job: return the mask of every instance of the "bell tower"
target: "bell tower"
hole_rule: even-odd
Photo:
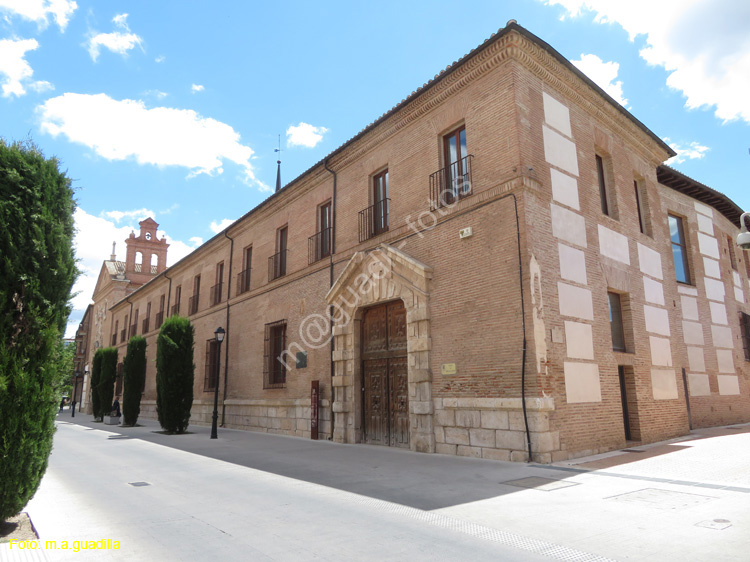
[[[141,284],[165,270],[168,245],[166,238],[158,239],[157,233],[158,225],[151,217],[139,222],[140,230],[138,237],[133,231],[125,241],[127,247],[125,268],[128,278],[135,282]]]

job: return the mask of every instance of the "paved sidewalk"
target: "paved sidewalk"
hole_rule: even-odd
[[[323,550],[302,551],[278,549],[267,559],[280,560],[337,559],[348,551],[350,559],[405,559],[393,553],[378,558],[378,544],[368,530],[357,527],[365,519],[379,529],[411,528],[410,534],[401,535],[402,547],[426,554],[424,539],[435,529],[444,529],[440,537],[454,547],[441,549],[445,560],[483,559],[492,544],[520,552],[519,560],[623,560],[701,562],[705,560],[745,561],[750,542],[750,424],[693,431],[692,435],[666,442],[550,465],[512,463],[416,453],[382,447],[337,444],[261,433],[219,429],[219,440],[209,440],[209,427],[191,426],[187,435],[173,436],[161,434],[156,421],[140,420],[141,427],[125,428],[94,423],[90,416],[79,414],[72,420],[68,411],[58,416],[59,429],[48,475],[28,510],[41,535],[48,534],[66,512],[50,515],[34,509],[50,510],[49,493],[55,493],[54,501],[67,505],[69,490],[59,484],[60,470],[88,470],[90,466],[76,464],[78,443],[92,438],[98,452],[117,464],[119,474],[132,473],[132,480],[154,478],[135,465],[136,453],[177,458],[163,471],[191,471],[197,465],[222,504],[244,521],[259,515],[238,506],[232,478],[248,479],[286,490],[306,490],[304,494],[356,510],[346,516],[343,526],[330,512],[322,510],[317,518],[332,518]],[[301,509],[318,509],[317,504],[287,499],[272,509],[287,509],[294,519]],[[222,509],[211,503],[190,506],[195,519]],[[219,515],[213,524],[223,533],[239,531]],[[87,512],[85,504],[69,512],[70,524]],[[138,560],[147,558],[113,556],[112,560]],[[268,546],[254,544],[267,557]],[[79,529],[91,523],[78,521]]]

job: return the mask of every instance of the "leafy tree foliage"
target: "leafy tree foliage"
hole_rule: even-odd
[[[0,140],[0,521],[18,513],[35,493],[46,469],[52,445],[55,418],[60,396],[55,386],[59,368],[55,356],[70,310],[68,303],[72,286],[77,275],[73,247],[75,203],[70,179],[60,170],[57,159],[48,159],[30,142],[9,144]]]
[[[91,395],[93,414],[95,419],[101,419],[103,416],[100,397],[98,389],[101,378],[102,357],[103,348],[100,348],[95,352],[92,363],[91,386]]]
[[[114,347],[110,347],[101,349],[101,375],[97,390],[100,402],[100,407],[102,415],[109,415],[113,402],[114,386],[117,374],[118,349]]]
[[[147,346],[145,338],[138,336],[131,338],[128,344],[126,356],[124,360],[124,382],[123,405],[122,409],[123,417],[123,423],[126,425],[135,425],[139,416],[142,391],[145,382],[146,366],[146,350]]]
[[[188,319],[180,316],[172,316],[163,323],[157,341],[157,411],[158,419],[163,429],[170,433],[184,433],[188,426],[193,399],[194,365],[193,360],[194,338],[194,328]]]

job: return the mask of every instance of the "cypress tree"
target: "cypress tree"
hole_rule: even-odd
[[[35,493],[47,467],[54,431],[54,423],[60,398],[55,383],[59,369],[58,343],[63,334],[69,313],[70,291],[77,275],[73,246],[75,204],[70,179],[60,170],[57,159],[48,159],[30,142],[8,144],[0,138],[0,343],[0,486],[0,522],[18,513]]]
[[[114,347],[101,349],[101,375],[98,387],[98,391],[100,403],[100,408],[102,416],[109,415],[111,411],[111,407],[113,403],[114,386],[117,373],[118,350]]]
[[[188,319],[180,316],[172,316],[163,323],[157,340],[157,414],[161,427],[169,433],[184,433],[188,426],[193,399],[194,365],[193,360],[194,338],[194,328]]]
[[[123,415],[123,424],[132,426],[136,424],[140,411],[140,404],[142,392],[145,383],[146,365],[146,339],[140,336],[135,336],[129,340],[126,355],[124,362],[124,380],[123,403],[122,411]]]
[[[99,392],[98,388],[100,383],[101,377],[102,353],[103,349],[101,348],[95,352],[92,363],[91,386],[91,396],[93,413],[94,419],[101,419],[102,417],[101,401],[99,396]]]

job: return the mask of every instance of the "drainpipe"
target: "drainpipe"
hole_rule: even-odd
[[[222,410],[221,427],[225,427],[225,420],[227,391],[228,369],[228,358],[230,331],[230,303],[233,260],[233,253],[234,239],[229,237],[225,229],[224,233],[225,237],[230,240],[230,255],[227,288],[226,321],[225,354],[224,364],[225,368],[224,375],[224,384]]]
[[[332,287],[334,283],[334,266],[333,257],[335,253],[336,229],[336,212],[337,190],[337,173],[328,167],[328,158],[324,162],[324,168],[333,175],[332,214],[331,220],[332,224],[332,229],[329,274],[329,287]],[[333,439],[335,423],[335,413],[333,412],[334,394],[333,379],[335,371],[334,366],[333,354],[335,350],[335,344],[333,334],[333,305],[329,306],[329,315],[331,328],[330,347],[330,398],[331,420],[331,428],[329,440]]]
[[[519,282],[521,301],[521,312],[523,339],[522,348],[521,387],[522,406],[525,428],[528,453],[527,462],[531,463],[532,459],[530,430],[529,426],[526,403],[526,391],[525,387],[526,381],[526,365],[527,347],[526,326],[524,297],[523,264],[521,251],[520,234],[520,224],[518,212],[517,196],[513,193],[511,195],[514,201],[517,235],[518,262],[519,270]]]

